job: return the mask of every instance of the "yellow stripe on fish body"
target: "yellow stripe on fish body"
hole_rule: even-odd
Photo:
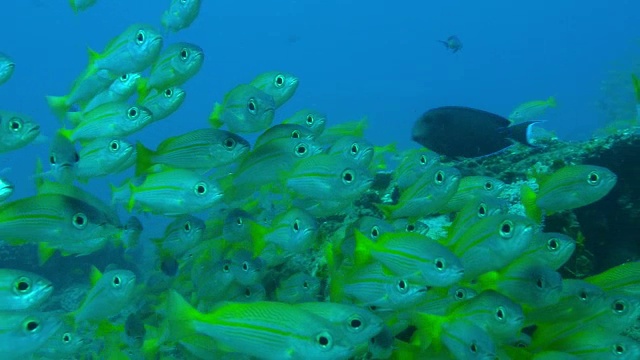
[[[273,302],[237,303],[227,302],[219,304],[212,312],[205,314],[198,312],[175,292],[170,292],[167,308],[171,337],[179,339],[191,336],[195,334],[205,335],[217,341],[223,351],[241,353],[267,359],[347,359],[352,353],[353,347],[337,336],[337,332],[330,323],[318,316],[289,304]]]
[[[368,262],[370,258],[374,258],[382,263],[397,275],[425,285],[436,286],[449,286],[461,280],[464,272],[461,261],[449,250],[435,241],[423,235],[415,233],[384,233],[374,242],[356,229],[355,234],[356,241],[355,258],[356,264],[363,264]]]
[[[632,262],[627,262],[607,270],[599,274],[588,277],[584,279],[588,283],[596,285],[607,291],[623,292],[623,293],[639,295],[640,293],[640,262],[636,261]]]
[[[617,176],[606,168],[590,165],[576,165],[564,167],[545,177],[539,183],[539,190],[536,194],[531,188],[525,185],[522,189],[522,200],[526,213],[536,221],[540,222],[542,212],[549,214],[560,211],[573,209],[587,205],[599,200],[607,194],[615,185],[617,181]]]

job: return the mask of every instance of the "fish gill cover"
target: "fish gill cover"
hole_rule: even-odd
[[[381,2],[363,4],[341,1],[204,2],[199,0],[127,1],[72,0],[67,4],[30,0],[3,3],[0,15],[0,306],[0,352],[2,359],[529,359],[640,359],[639,187],[640,53],[634,26],[639,5],[627,0],[615,5],[544,1],[531,8],[509,2],[477,3],[460,0],[436,5],[415,1],[396,6]]]

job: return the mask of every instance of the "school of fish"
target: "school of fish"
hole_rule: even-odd
[[[640,262],[627,263],[584,279],[563,279],[557,270],[573,255],[577,242],[566,234],[543,232],[545,215],[591,204],[605,196],[616,184],[617,176],[604,167],[573,164],[523,185],[520,199],[510,200],[500,194],[512,185],[488,176],[466,176],[431,150],[424,148],[398,153],[393,146],[376,147],[363,137],[367,119],[332,125],[321,110],[303,109],[284,119],[276,110],[294,96],[301,80],[285,71],[267,71],[233,88],[213,106],[201,129],[166,137],[155,149],[126,139],[155,121],[179,121],[171,116],[183,103],[186,93],[180,86],[198,74],[207,52],[194,43],[166,43],[161,31],[148,24],[133,24],[115,36],[100,52],[90,50],[88,63],[65,94],[46,96],[52,112],[61,120],[60,130],[50,138],[51,154],[35,173],[36,195],[15,199],[11,171],[0,173],[0,246],[35,246],[43,265],[57,252],[64,256],[85,256],[116,247],[129,265],[86,269],[87,282],[78,305],[72,309],[48,306],[53,295],[63,292],[47,274],[0,267],[0,353],[3,359],[549,359],[640,359],[640,345],[624,334],[640,316]],[[31,144],[41,133],[36,119],[3,109],[0,113],[0,156]],[[160,21],[165,31],[176,32],[188,27],[198,16],[200,0],[173,0]],[[85,186],[93,179],[123,172],[131,174],[125,182],[111,185],[112,203],[105,203]],[[361,204],[381,190],[372,190],[379,172],[391,173],[395,195],[368,209]],[[161,238],[146,239],[140,213],[172,219]],[[8,55],[0,54],[0,84],[6,87],[16,66]],[[536,104],[529,104],[511,115],[513,121],[527,121]],[[71,0],[75,12],[87,10],[95,1]],[[451,218],[438,232],[429,224]],[[132,214],[127,220],[119,218],[116,206]],[[254,142],[242,137],[259,134]]]

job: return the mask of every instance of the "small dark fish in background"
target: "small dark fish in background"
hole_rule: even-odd
[[[441,43],[448,49],[455,53],[462,49],[463,45],[459,38],[457,36],[454,35],[450,36],[445,40],[436,40]]]
[[[455,106],[447,106],[432,109],[423,114],[415,123],[412,132],[412,139],[423,146],[441,155],[456,157],[474,158],[493,154],[505,149],[517,142],[530,146],[534,146],[530,140],[530,126],[540,121],[530,121],[512,125],[508,119],[492,113],[477,109]]]

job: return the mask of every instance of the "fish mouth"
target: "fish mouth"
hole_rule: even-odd
[[[14,186],[11,184],[5,184],[4,186],[0,186],[0,193],[4,193],[8,191],[12,191],[14,190]]]
[[[36,124],[37,125],[34,125],[30,128],[28,129],[27,134],[33,133],[34,132],[38,132],[38,134],[40,130],[40,126]]]

